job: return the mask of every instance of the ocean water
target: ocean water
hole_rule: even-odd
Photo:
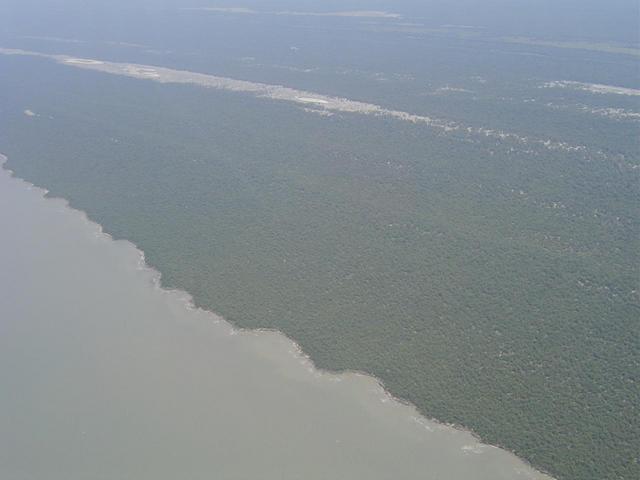
[[[546,479],[508,452],[478,443],[471,434],[421,418],[413,408],[391,399],[373,378],[355,373],[337,374],[317,371],[289,339],[276,332],[237,331],[215,314],[192,308],[187,293],[160,289],[158,274],[146,267],[141,252],[128,242],[113,240],[80,212],[69,208],[63,200],[46,198],[42,190],[11,176],[9,171],[0,168],[0,440],[0,478],[19,479],[332,479]]]

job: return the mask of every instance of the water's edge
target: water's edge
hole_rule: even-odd
[[[492,444],[484,442],[481,436],[463,425],[444,422],[424,414],[416,405],[405,399],[396,396],[390,391],[386,387],[380,379],[371,373],[354,369],[342,369],[338,370],[318,367],[311,356],[305,353],[301,347],[295,340],[279,330],[272,328],[245,328],[237,325],[211,310],[197,305],[189,292],[178,288],[169,288],[162,285],[162,274],[160,270],[148,264],[143,250],[131,241],[125,238],[115,238],[105,230],[101,224],[91,218],[84,210],[75,207],[65,198],[50,195],[50,191],[44,187],[38,186],[17,175],[8,166],[9,158],[0,151],[0,168],[9,174],[9,176],[35,190],[46,200],[59,201],[68,209],[80,216],[97,230],[99,235],[114,242],[125,244],[135,251],[138,256],[138,268],[148,274],[153,287],[178,296],[183,299],[185,308],[197,311],[206,314],[215,322],[222,322],[235,334],[250,335],[254,336],[258,334],[277,335],[290,344],[297,360],[303,363],[308,369],[321,375],[329,375],[343,379],[351,377],[365,377],[378,387],[383,394],[386,401],[392,401],[411,410],[413,419],[419,424],[428,428],[427,421],[438,426],[453,429],[471,436],[482,445],[503,450],[530,468],[554,480],[550,473],[535,466],[525,458],[518,455],[508,448],[497,443]]]

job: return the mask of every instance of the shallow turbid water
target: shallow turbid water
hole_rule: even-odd
[[[0,169],[0,424],[0,477],[4,479],[137,479],[450,479],[545,479],[506,451],[478,444],[471,435],[418,417],[414,409],[388,398],[373,378],[352,374],[338,375],[318,372],[296,350],[294,344],[279,334],[266,332],[239,332],[212,314],[191,308],[185,293],[164,291],[157,286],[157,276],[143,265],[140,253],[130,243],[112,240],[94,224],[60,200],[44,199],[42,191],[10,176],[6,170]]]

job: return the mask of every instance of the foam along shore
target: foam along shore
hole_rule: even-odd
[[[115,241],[81,212],[70,208],[63,200],[46,198],[44,191],[14,177],[0,167],[0,221],[5,228],[0,243],[0,301],[2,316],[0,343],[0,424],[0,477],[77,480],[98,475],[105,478],[167,479],[229,478],[293,479],[354,479],[549,480],[510,453],[478,442],[471,434],[422,418],[414,408],[392,399],[373,377],[355,373],[334,374],[317,370],[291,340],[276,332],[236,330],[221,317],[194,307],[187,293],[161,289],[158,273],[145,266],[143,254],[127,241]]]
[[[525,145],[533,145],[546,149],[589,153],[584,145],[573,145],[565,142],[547,139],[537,139],[513,133],[481,127],[467,126],[452,121],[385,108],[375,104],[301,90],[279,85],[260,83],[182,70],[177,70],[164,67],[78,58],[65,55],[43,53],[18,49],[0,48],[0,54],[32,56],[46,58],[68,66],[163,83],[192,84],[215,89],[249,93],[259,97],[295,103],[305,106],[313,104],[322,109],[335,113],[339,112],[388,117],[398,120],[427,126],[445,133],[458,132],[465,134],[494,138],[500,141],[509,141]],[[607,157],[604,152],[589,152],[600,157]]]

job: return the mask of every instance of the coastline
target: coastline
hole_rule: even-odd
[[[144,250],[126,238],[114,238],[101,224],[94,220],[84,210],[74,207],[66,198],[50,196],[50,192],[46,188],[36,185],[17,175],[8,167],[9,157],[0,152],[0,169],[4,170],[11,178],[26,185],[30,189],[35,189],[45,200],[61,202],[64,208],[72,212],[96,230],[96,234],[108,240],[126,245],[137,257],[137,269],[145,273],[153,287],[177,298],[184,304],[184,308],[202,313],[213,322],[223,324],[229,331],[229,335],[239,335],[249,337],[275,337],[277,341],[288,345],[290,354],[310,373],[318,377],[326,376],[338,381],[352,381],[363,380],[370,383],[372,387],[378,389],[381,403],[392,402],[407,409],[411,419],[417,424],[429,431],[450,429],[471,436],[477,443],[473,448],[499,449],[534,472],[535,478],[554,480],[551,474],[540,469],[527,460],[501,445],[485,443],[480,435],[462,425],[441,422],[436,418],[426,416],[412,403],[395,395],[387,389],[382,380],[367,372],[349,369],[343,370],[335,370],[318,367],[313,360],[293,338],[274,328],[260,328],[254,329],[240,327],[211,310],[197,305],[189,292],[180,289],[164,287],[162,283],[162,272],[146,262]]]

